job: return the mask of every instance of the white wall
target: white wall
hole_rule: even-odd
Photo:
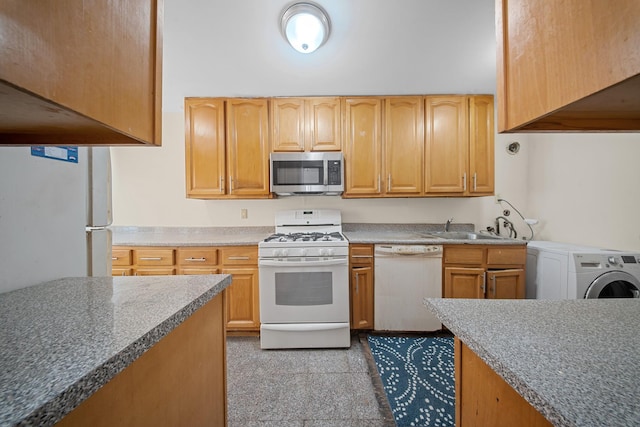
[[[536,227],[540,239],[562,241],[608,248],[633,250],[640,251],[640,167],[638,163],[640,156],[640,134],[541,134],[532,136],[527,143],[529,156],[528,201],[528,214],[541,220],[540,225]]]
[[[191,0],[165,3],[163,147],[119,148],[113,150],[114,180],[114,220],[117,225],[196,226],[272,225],[275,210],[304,207],[335,207],[342,210],[344,222],[443,222],[452,215],[458,221],[475,223],[479,229],[491,224],[505,206],[496,205],[492,197],[475,198],[343,200],[337,197],[309,197],[272,200],[210,201],[185,199],[183,98],[189,96],[258,96],[495,93],[494,0],[348,0],[318,0],[330,15],[334,29],[329,42],[312,55],[301,55],[288,46],[279,34],[278,19],[288,0]],[[496,135],[496,192],[514,204],[526,217],[541,219],[536,238],[640,250],[638,224],[633,222],[632,214],[640,208],[637,168],[630,164],[639,157],[638,135],[589,136],[529,135]],[[518,140],[523,146],[516,156],[506,154],[506,144]],[[520,236],[528,234],[528,228],[513,214]],[[241,208],[249,209],[249,219],[240,219]],[[607,203],[607,207],[591,207],[591,203]]]

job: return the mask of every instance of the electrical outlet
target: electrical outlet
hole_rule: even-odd
[[[241,211],[241,219],[247,219],[248,217],[248,210],[246,208],[242,208]]]
[[[500,200],[500,197],[501,199],[500,194],[496,193],[494,197],[495,203],[496,204],[500,204],[499,198]]]

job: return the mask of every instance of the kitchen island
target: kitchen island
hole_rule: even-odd
[[[223,312],[223,291],[231,282],[230,275],[206,275],[208,276],[64,278],[0,295],[0,426],[21,425],[116,425],[201,424],[214,424],[225,419],[225,352]]]
[[[555,426],[621,426],[640,425],[640,337],[636,328],[640,319],[640,301],[633,299],[568,300],[558,301],[530,300],[495,300],[425,299],[425,303],[456,336],[456,415],[459,426],[483,422],[487,425],[527,425],[524,419],[505,419],[514,407],[508,408],[510,402],[495,394],[496,387],[487,385],[492,374],[498,377],[535,409],[533,414],[524,409],[520,414],[526,413],[529,420],[536,420],[529,425],[545,425],[536,416],[540,414]],[[481,378],[476,373],[485,367],[490,372],[474,385],[467,382],[468,377]]]

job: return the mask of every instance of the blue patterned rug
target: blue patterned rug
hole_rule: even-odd
[[[445,337],[397,337],[368,335],[368,343],[380,377],[397,426],[455,426],[455,394],[453,352],[454,352],[453,338]]]

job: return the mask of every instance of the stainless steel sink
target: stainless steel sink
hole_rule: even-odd
[[[446,239],[459,240],[499,240],[504,239],[503,237],[492,235],[473,232],[453,231],[444,231],[440,232],[432,232],[425,235],[426,236]]]

